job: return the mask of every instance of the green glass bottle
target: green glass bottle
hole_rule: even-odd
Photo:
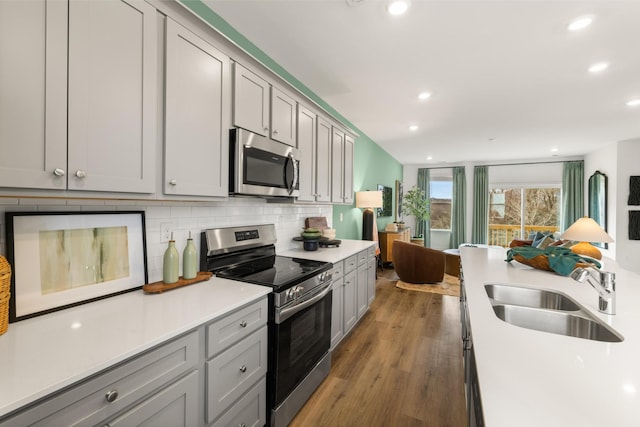
[[[179,254],[175,246],[175,242],[173,239],[173,233],[172,237],[164,254],[163,263],[163,282],[166,284],[176,283],[179,278]]]
[[[197,255],[195,246],[191,237],[191,233],[190,231],[186,246],[183,252],[183,279],[194,279],[197,274]]]

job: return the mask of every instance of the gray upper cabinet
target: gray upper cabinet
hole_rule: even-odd
[[[276,87],[271,87],[271,138],[278,141],[296,147],[296,120],[297,104],[295,100]]]
[[[231,101],[231,79],[229,58],[202,39],[171,19],[167,18],[166,32],[165,93],[165,135],[163,192],[168,195],[214,196],[226,197],[228,193],[228,170],[229,136]]]
[[[316,156],[316,202],[331,202],[331,148],[332,128],[330,122],[319,116],[317,120]]]
[[[331,175],[331,202],[337,204],[353,204],[354,199],[353,186],[353,167],[354,145],[354,138],[340,129],[333,126],[331,145],[331,162],[332,166]]]
[[[316,114],[299,104],[298,109],[298,118],[297,129],[298,135],[297,140],[300,153],[300,163],[299,167],[300,173],[299,182],[300,192],[298,198],[301,201],[316,201],[316,178],[315,174],[316,164],[316,122],[317,118]]]
[[[155,165],[157,90],[157,30],[155,9],[143,1],[113,1],[103,2],[41,0],[24,2],[0,2],[0,93],[0,147],[3,153],[0,162],[0,178],[3,186],[22,188],[153,193],[155,185]]]
[[[68,188],[74,190],[116,191],[150,193],[155,192],[156,162],[158,47],[157,17],[155,8],[142,0],[112,1],[82,1],[71,0],[69,4],[68,151]]]
[[[269,118],[270,104],[270,87],[269,83],[244,67],[238,63],[234,63],[233,102],[233,123],[234,125],[264,136],[270,136]]]
[[[4,187],[54,189],[66,189],[67,152],[67,130],[66,126],[67,112],[67,3],[60,1],[0,1],[0,120],[0,184]]]

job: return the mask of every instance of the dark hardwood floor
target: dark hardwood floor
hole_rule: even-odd
[[[463,381],[462,354],[460,333],[459,300],[455,297],[397,289],[394,285],[397,277],[391,268],[379,273],[376,285],[376,298],[369,311],[332,354],[332,371],[291,423],[289,427],[344,426],[354,427],[363,426],[409,426],[466,427],[466,414]]]

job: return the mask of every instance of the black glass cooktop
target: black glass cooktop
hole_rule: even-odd
[[[247,262],[231,268],[220,270],[215,274],[220,277],[261,285],[273,287],[275,292],[285,290],[292,286],[301,282],[331,268],[332,264],[327,262],[315,261],[272,255]]]

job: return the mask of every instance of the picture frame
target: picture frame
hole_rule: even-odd
[[[377,190],[382,192],[382,204],[383,204],[382,208],[376,208],[378,217],[392,217],[392,188],[379,184],[377,185]]]
[[[403,196],[403,184],[400,180],[396,180],[395,185],[396,194],[395,201],[395,222],[399,222],[402,221],[403,214],[402,210]]]
[[[15,322],[139,289],[148,282],[146,252],[145,211],[94,211],[88,212],[5,212],[7,258],[12,267],[9,309],[9,323]]]

